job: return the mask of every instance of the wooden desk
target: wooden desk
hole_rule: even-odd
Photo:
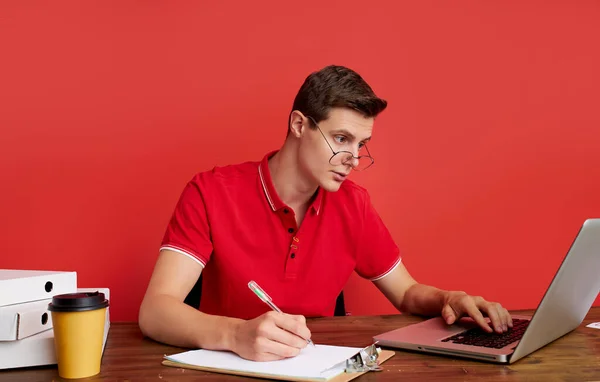
[[[600,306],[591,310],[583,324],[574,331],[512,365],[498,365],[454,358],[398,351],[395,356],[383,364],[385,371],[368,373],[355,380],[359,382],[374,381],[428,381],[432,380],[457,381],[493,380],[510,381],[540,380],[545,381],[600,381],[600,330],[584,327],[591,322],[600,322]],[[136,323],[112,323],[100,374],[87,380],[98,381],[221,381],[230,380],[251,381],[255,379],[161,366],[163,354],[172,354],[186,350],[160,344],[143,337]],[[357,316],[310,319],[309,324],[315,343],[363,347],[371,343],[373,335],[420,321],[418,317],[398,315],[384,316]],[[28,369],[0,371],[0,381],[60,381],[55,365]],[[531,310],[512,313],[531,314]]]

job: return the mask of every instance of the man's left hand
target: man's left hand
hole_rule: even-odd
[[[470,316],[485,332],[492,332],[503,333],[513,326],[511,315],[501,304],[487,301],[481,297],[477,296],[471,296],[463,292],[449,291],[444,298],[444,304],[441,313],[442,317],[447,324],[452,324],[458,319],[463,316]],[[491,326],[484,317],[484,314],[490,318]]]

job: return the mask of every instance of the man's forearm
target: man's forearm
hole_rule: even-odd
[[[187,305],[168,295],[155,295],[145,299],[140,308],[139,324],[140,328],[145,335],[157,341],[177,346],[191,348],[202,348],[214,350],[232,350],[233,338],[235,327],[243,320],[232,318],[205,314]]]
[[[403,312],[426,316],[435,316],[440,315],[443,306],[448,292],[431,286],[417,283],[411,286],[405,293],[400,310]]]

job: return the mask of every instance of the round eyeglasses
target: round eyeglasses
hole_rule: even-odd
[[[330,157],[329,163],[334,166],[345,165],[351,166],[353,170],[358,171],[363,171],[370,167],[374,164],[374,160],[370,153],[366,144],[362,144],[366,151],[366,154],[355,156],[351,152],[347,151],[335,151],[313,117],[307,116],[311,121],[317,128],[325,140],[327,144],[331,150],[333,155]]]

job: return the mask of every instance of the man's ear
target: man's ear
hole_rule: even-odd
[[[307,120],[301,112],[294,110],[290,116],[290,134],[298,138],[302,136],[305,128],[305,124]]]

